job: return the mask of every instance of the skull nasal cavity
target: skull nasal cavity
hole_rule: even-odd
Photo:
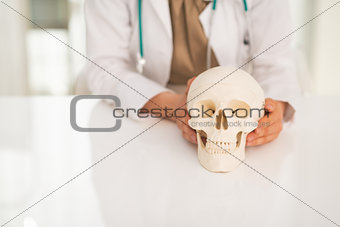
[[[219,110],[218,114],[216,116],[216,126],[215,126],[218,130],[222,128],[225,130],[228,128],[228,124],[226,116],[224,112],[225,111]]]

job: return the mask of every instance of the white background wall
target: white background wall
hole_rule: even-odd
[[[340,94],[340,22],[340,3],[331,10],[326,13],[315,22],[315,28],[313,44],[312,48],[313,48],[311,67],[313,72],[314,80],[314,91],[319,94]],[[325,0],[317,1],[316,9],[325,9],[330,5],[336,1]]]
[[[300,79],[303,83],[303,90],[311,92],[314,94],[321,94],[325,95],[340,94],[340,62],[339,58],[340,52],[340,3],[330,10],[326,12],[321,16],[316,19],[300,30],[294,35],[295,45],[297,49],[299,74]],[[338,1],[334,0],[291,0],[291,4],[294,27],[298,27]]]
[[[26,21],[0,3],[0,95],[24,95],[28,93],[27,80],[26,48],[25,41],[26,43],[25,34],[27,29],[27,25]],[[13,7],[27,14],[27,8],[26,1],[18,0],[11,0],[10,3]]]

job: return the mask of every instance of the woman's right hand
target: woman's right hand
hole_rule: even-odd
[[[181,131],[182,132],[182,136],[188,141],[192,143],[197,144],[197,142],[196,131],[194,130],[190,127],[188,122],[190,118],[190,117],[187,111],[184,117],[179,117],[173,119],[176,121],[178,127]],[[185,93],[181,95],[179,102],[179,104],[177,108],[179,107],[186,110],[187,106],[186,105],[187,99],[187,95],[190,87],[192,83],[196,77],[192,77],[194,78],[189,79],[187,83],[187,87]]]
[[[184,138],[192,143],[197,144],[196,132],[189,125],[188,121],[190,118],[186,108],[187,96],[191,84],[195,78],[195,77],[189,79],[187,83],[187,87],[184,94],[179,94],[168,92],[164,92],[159,94],[155,96],[148,102],[144,105],[143,109],[146,109],[150,111],[154,108],[165,108],[172,109],[174,112],[168,112],[168,115],[166,112],[162,112],[162,117],[167,118],[173,121],[175,121],[178,127],[181,131]],[[182,110],[177,112],[182,114],[175,115],[175,109],[180,109]],[[182,109],[186,110],[185,117],[183,114]]]

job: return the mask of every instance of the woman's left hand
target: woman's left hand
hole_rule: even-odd
[[[267,143],[277,138],[282,130],[282,122],[284,113],[286,106],[286,102],[277,101],[269,98],[265,99],[265,108],[268,113],[263,118],[258,121],[258,126],[255,130],[248,134],[246,146],[255,146]]]

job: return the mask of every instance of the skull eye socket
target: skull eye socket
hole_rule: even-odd
[[[241,118],[245,118],[249,116],[250,112],[250,107],[246,102],[239,100],[232,100],[231,102],[230,100],[228,107],[232,109],[233,111],[234,116]]]
[[[193,108],[197,109],[199,113],[199,117],[206,118],[212,117],[214,114],[216,110],[216,107],[213,101],[209,99],[205,100],[202,100],[198,102],[196,102],[193,106]]]

